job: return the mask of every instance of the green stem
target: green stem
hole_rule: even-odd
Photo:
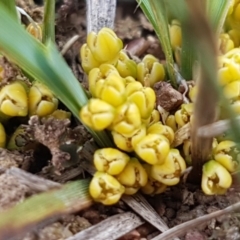
[[[55,1],[51,0],[46,0],[45,3],[44,8],[44,12],[43,29],[43,43],[45,44],[50,40],[54,42],[55,40]]]

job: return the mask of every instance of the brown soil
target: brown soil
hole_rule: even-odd
[[[90,139],[90,135],[81,127],[77,127],[75,121],[69,122],[61,122],[61,125],[55,126],[54,122],[44,121],[42,122],[37,119],[33,119],[35,128],[30,128],[29,133],[36,137],[39,143],[37,149],[33,152],[15,153],[1,152],[0,157],[1,162],[0,167],[16,166],[49,179],[62,183],[77,178],[81,178],[83,173],[78,160],[74,161],[66,161],[71,158],[70,153],[63,152],[60,148],[61,143],[59,139],[62,134],[69,140],[76,144],[80,144]],[[200,187],[187,184],[180,184],[155,197],[146,197],[157,212],[163,219],[170,228],[182,223],[226,207],[240,200],[240,196],[238,192],[232,190],[225,196],[205,196],[200,189]],[[164,61],[164,57],[161,48],[151,26],[138,8],[136,11],[136,5],[134,1],[120,1],[117,9],[115,30],[118,35],[138,57],[142,57],[145,53],[151,53]],[[85,42],[86,36],[85,1],[64,0],[57,3],[56,34],[56,42],[60,51],[69,39],[75,35],[80,35],[79,39],[67,52],[64,56],[69,65],[80,82],[85,83],[79,60],[79,48]],[[21,239],[28,240],[53,240],[64,239],[115,214],[130,210],[125,204],[121,203],[114,206],[108,207],[97,204],[75,215],[71,215],[63,217],[58,221],[43,228],[37,231],[31,232]],[[196,229],[189,229],[186,234],[182,239],[193,240],[200,239],[240,239],[240,221],[238,212],[230,215],[224,216],[218,219],[214,219],[200,226]],[[0,210],[6,209],[34,194],[26,185],[16,183],[12,177],[7,178],[2,174],[0,183],[1,187],[0,200]],[[120,239],[123,240],[129,239],[137,240],[151,239],[159,233],[156,229],[149,224],[145,224]],[[18,1],[18,5],[24,8],[36,21],[41,21],[42,17],[42,8],[34,4],[30,1]],[[60,131],[49,132],[53,126]],[[49,136],[52,141],[49,145]],[[51,162],[48,161],[52,158]]]

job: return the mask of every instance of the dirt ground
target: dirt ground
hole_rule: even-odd
[[[226,207],[240,200],[240,195],[238,191],[234,189],[230,190],[227,195],[221,196],[205,196],[200,189],[200,187],[188,184],[179,184],[160,195],[146,198],[170,228],[182,223]],[[34,152],[25,152],[25,153],[1,151],[0,158],[5,160],[0,162],[0,167],[16,166],[43,177],[62,183],[83,177],[83,172],[77,161],[65,164],[66,157],[60,150],[57,156],[61,155],[61,162],[64,166],[64,170],[56,171],[53,166],[53,156],[56,153],[44,146],[46,142],[44,134],[49,134],[49,129],[45,126],[54,126],[53,122],[42,122],[36,119],[38,128],[34,131],[41,129],[43,135],[37,137],[40,143]],[[136,3],[133,1],[119,1],[117,9],[115,28],[116,33],[133,52],[140,58],[149,52],[164,61],[164,56],[152,28],[140,10],[136,8]],[[77,0],[63,0],[56,3],[56,42],[60,51],[69,39],[75,35],[80,35],[79,40],[68,50],[64,56],[67,62],[72,69],[75,75],[84,86],[86,86],[81,68],[79,62],[79,49],[86,39],[85,1]],[[105,219],[113,215],[130,210],[125,204],[122,203],[115,206],[108,207],[97,204],[75,215],[65,216],[58,221],[34,232],[30,232],[20,239],[27,240],[55,240],[64,239],[73,235],[80,231]],[[231,240],[240,239],[240,217],[239,213],[231,213],[233,214],[214,219],[202,225],[197,229],[189,229],[185,236],[180,239],[192,240],[213,239],[224,239]],[[10,177],[6,178],[2,173],[0,184],[1,188],[0,195],[0,210],[6,209],[34,194],[26,185],[15,183],[14,179]],[[79,144],[89,140],[90,136],[82,127],[78,127],[74,119],[71,123],[67,122],[62,123],[62,126],[55,126],[55,130],[61,128],[63,132],[55,131],[51,138],[56,140],[64,131],[68,131],[68,139],[71,139],[74,143]],[[156,229],[149,224],[145,224],[120,239],[122,240],[138,240],[151,239],[159,233]],[[30,1],[17,1],[19,6],[23,7],[36,21],[40,22],[42,19],[42,7],[35,5]],[[58,164],[59,159],[55,160],[55,165]],[[60,147],[59,143],[53,147]]]

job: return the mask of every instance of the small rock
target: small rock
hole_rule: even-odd
[[[171,84],[164,82],[158,82],[153,86],[154,92],[155,90],[157,106],[159,105],[167,111],[169,112],[174,110],[178,108],[183,102],[183,97],[181,93],[174,89],[171,85]]]

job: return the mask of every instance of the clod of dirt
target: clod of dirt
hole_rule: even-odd
[[[0,59],[0,78],[1,82],[0,86],[6,85],[10,80],[15,80],[20,77],[22,78],[24,76],[21,73],[21,72],[18,67],[14,65],[15,64],[9,62],[6,58],[6,57],[1,56]]]
[[[183,102],[183,97],[181,93],[174,89],[171,85],[171,84],[164,82],[159,82],[153,85],[153,87],[156,95],[156,102],[158,107],[159,105],[167,111],[170,112],[178,108]]]
[[[6,174],[1,174],[0,177],[0,190],[1,188],[0,195],[0,212],[14,206],[18,203],[22,202],[26,197],[32,194],[32,192],[29,187],[15,180],[17,179],[13,176],[10,176]]]
[[[30,151],[22,153],[21,153],[17,151],[8,151],[10,150],[0,148],[0,168],[6,169],[12,167],[17,167],[21,168],[25,170],[28,170],[31,162],[32,162],[32,152]]]
[[[194,230],[189,232],[188,232],[185,237],[185,240],[206,240],[207,238],[207,236],[201,232],[196,230]]]

